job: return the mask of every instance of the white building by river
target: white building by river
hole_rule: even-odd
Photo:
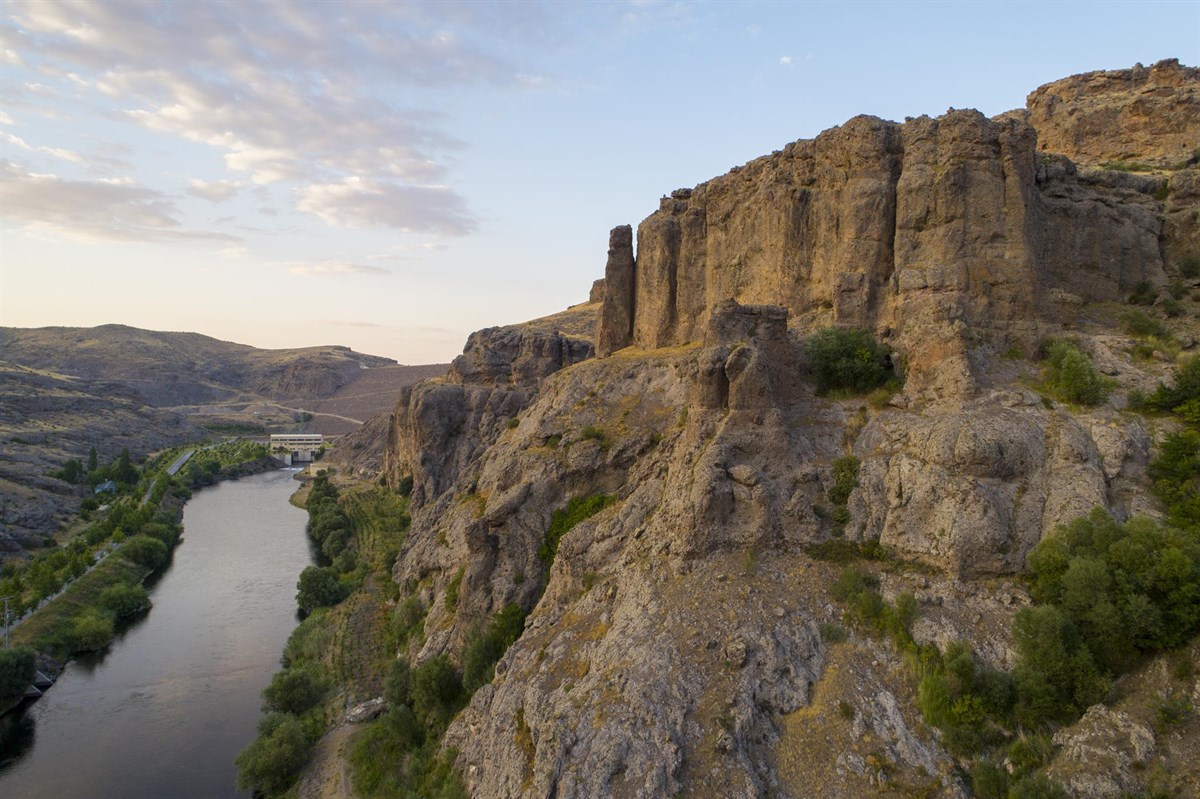
[[[269,441],[269,450],[271,454],[282,458],[288,466],[296,462],[310,462],[314,460],[318,451],[324,447],[323,434],[271,434]]]

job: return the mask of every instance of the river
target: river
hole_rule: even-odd
[[[234,756],[255,737],[262,691],[276,670],[286,639],[296,624],[295,592],[298,573],[312,562],[305,531],[306,513],[287,502],[297,485],[290,470],[252,476],[201,490],[184,506],[184,536],[165,571],[151,589],[152,610],[127,628],[105,652],[70,662],[54,687],[28,709],[0,753],[0,797],[7,799],[94,799],[101,796],[128,799],[218,799],[252,795],[235,789]]]

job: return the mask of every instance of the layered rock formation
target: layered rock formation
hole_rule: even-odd
[[[1041,336],[1070,331],[1123,387],[1152,387],[1166,366],[1132,361],[1105,302],[1121,299],[1140,283],[1162,284],[1179,277],[1170,254],[1196,234],[1186,209],[1194,168],[1147,175],[1080,168],[1066,156],[1043,153],[1028,111],[987,118],[971,110],[897,124],[865,116],[666,199],[637,229],[614,228],[597,303],[523,326],[476,333],[446,379],[405,391],[393,416],[385,474],[394,483],[411,476],[413,526],[393,573],[401,588],[428,608],[422,641],[403,654],[418,661],[444,652],[456,658],[471,631],[512,602],[530,611],[528,626],[445,736],[474,797],[853,797],[889,790],[941,796],[966,795],[953,760],[921,720],[902,666],[886,646],[858,635],[834,648],[819,631],[841,616],[828,594],[837,570],[813,555],[836,536],[881,544],[909,565],[886,576],[888,595],[910,590],[921,604],[913,635],[923,642],[973,641],[985,662],[1012,665],[1007,622],[1028,598],[1018,581],[1028,550],[1054,526],[1100,505],[1121,518],[1153,509],[1144,487],[1152,430],[1121,412],[1122,397],[1087,412],[1039,397],[1031,357]],[[805,339],[814,326],[868,326],[909,364],[905,389],[874,403],[818,397],[810,378]],[[540,553],[555,513],[574,499],[605,496],[607,506],[566,533],[551,563]],[[851,453],[860,465],[842,522],[832,517],[835,459]],[[585,335],[594,319],[596,358]],[[1169,106],[1177,95],[1151,93]]]
[[[1166,283],[1163,250],[1179,252],[1176,241],[1195,241],[1194,169],[1175,177],[1079,172],[1069,160],[1047,155],[1058,151],[1038,144],[1037,123],[1048,118],[1050,104],[1067,116],[1075,105],[1049,102],[1070,87],[1092,104],[1154,119],[1145,136],[1159,143],[1155,125],[1172,129],[1175,142],[1200,142],[1200,115],[1196,106],[1200,72],[1165,63],[1151,69],[1077,77],[1048,86],[1031,95],[1031,111],[1007,113],[990,120],[975,111],[952,111],[936,119],[923,117],[900,124],[863,116],[693,188],[675,191],[639,226],[636,260],[623,245],[611,251],[597,341],[601,355],[630,344],[651,349],[696,341],[712,309],[724,299],[784,305],[798,326],[833,324],[872,328],[908,357],[912,392],[945,397],[968,397],[985,377],[970,364],[969,349],[980,335],[1029,346],[1044,324],[1062,321],[1064,296],[1069,303],[1120,300],[1141,282]],[[1179,188],[1168,193],[1172,224],[1164,225],[1163,197],[1169,184]],[[612,240],[624,242],[626,234],[618,227]],[[1077,135],[1091,141],[1089,125]]]
[[[1139,64],[1130,69],[1093,72],[1062,79],[1040,87],[1028,96],[1029,119],[1038,132],[1039,147],[1042,151],[1066,155],[1078,163],[1096,165],[1108,162],[1147,162],[1166,166],[1195,160],[1200,144],[1197,127],[1200,116],[1200,69],[1180,65],[1175,58],[1146,67]]]

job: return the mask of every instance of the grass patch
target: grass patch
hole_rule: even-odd
[[[555,510],[552,515],[550,526],[538,551],[538,557],[548,570],[555,559],[561,538],[576,525],[605,509],[616,501],[616,497],[611,495],[598,494],[585,497],[577,497],[570,500],[566,508]]]

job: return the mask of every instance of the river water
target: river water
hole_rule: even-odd
[[[305,532],[306,513],[287,502],[297,486],[291,471],[277,471],[227,482],[198,492],[184,507],[184,536],[165,572],[151,589],[152,610],[125,630],[107,651],[72,662],[45,696],[30,706],[0,750],[0,797],[7,799],[95,799],[102,796],[129,799],[202,799],[251,796],[235,789],[234,756],[254,738],[263,689],[277,669],[285,641],[296,624],[295,586],[299,572],[312,562]]]

